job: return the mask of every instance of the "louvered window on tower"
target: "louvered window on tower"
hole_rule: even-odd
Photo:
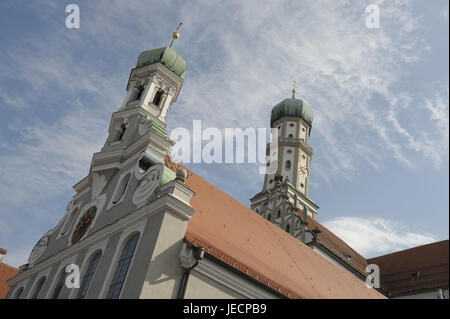
[[[286,170],[290,170],[291,168],[291,161],[287,160],[289,161],[286,161]]]
[[[118,136],[117,141],[121,141],[125,133],[126,129],[126,126],[123,122],[120,126],[118,132],[119,130],[119,132]]]
[[[153,104],[157,106],[159,106],[162,100],[162,96],[164,92],[161,90],[159,90],[155,95],[154,99],[153,100]]]

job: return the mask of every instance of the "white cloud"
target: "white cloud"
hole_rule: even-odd
[[[408,130],[400,124],[408,108],[395,108],[388,102],[375,108],[369,99],[377,93],[389,101],[401,94],[411,101],[410,92],[398,92],[392,88],[401,78],[403,72],[401,65],[417,59],[423,41],[412,33],[419,27],[411,12],[410,1],[382,1],[382,27],[378,30],[367,29],[364,24],[365,5],[332,1],[285,2],[281,5],[268,2],[263,5],[251,1],[219,3],[186,3],[177,7],[161,5],[158,9],[139,1],[121,2],[101,1],[82,5],[83,27],[75,32],[69,32],[61,26],[45,40],[36,41],[26,40],[27,48],[10,49],[5,57],[3,81],[15,76],[33,89],[16,92],[0,91],[6,105],[14,107],[46,101],[55,102],[65,95],[69,97],[68,111],[62,115],[62,121],[71,124],[63,126],[60,118],[49,124],[41,115],[38,121],[26,123],[21,133],[25,142],[10,146],[20,150],[18,155],[4,157],[6,180],[18,179],[17,188],[32,187],[40,192],[46,189],[51,194],[62,181],[59,172],[80,178],[87,170],[91,152],[100,145],[106,133],[108,117],[123,96],[124,79],[119,79],[114,68],[103,69],[93,68],[97,61],[78,60],[72,49],[100,39],[111,37],[121,42],[115,45],[126,48],[136,47],[135,56],[129,57],[132,65],[144,37],[149,37],[147,30],[152,30],[152,37],[158,39],[170,29],[168,22],[177,14],[184,22],[181,37],[174,47],[188,59],[188,71],[180,98],[168,116],[168,127],[189,126],[193,119],[200,119],[209,127],[267,127],[271,107],[290,94],[291,80],[297,79],[299,95],[309,101],[316,115],[312,133],[316,141],[313,167],[318,180],[330,182],[340,178],[354,179],[364,161],[381,171],[387,158],[393,157],[411,169],[420,164],[420,158],[412,161],[410,152],[419,153],[439,166],[446,150],[435,143],[434,130],[449,130],[445,118],[449,97],[443,97],[437,105],[434,96],[426,98],[426,105],[436,119],[430,119],[425,137],[421,130]],[[19,173],[28,159],[46,164],[27,171],[36,182],[29,184]],[[70,100],[87,93],[97,100],[94,108]],[[36,10],[47,20],[51,10]],[[33,135],[32,146],[26,139]],[[42,182],[50,188],[37,187]],[[133,22],[127,19],[133,13]],[[96,120],[100,114],[103,121]],[[99,137],[94,141],[88,137]]]
[[[381,1],[381,28],[373,31],[364,27],[365,3],[342,1],[285,1],[281,3],[256,1],[187,2],[174,6],[173,2],[115,1],[84,2],[81,6],[82,25],[80,29],[68,31],[63,25],[64,11],[52,2],[35,4],[35,11],[51,28],[37,40],[23,40],[20,47],[12,47],[0,52],[0,84],[20,83],[7,89],[0,85],[0,101],[3,111],[7,108],[18,110],[9,129],[19,138],[1,144],[0,165],[0,201],[5,202],[38,202],[48,198],[55,198],[88,172],[92,152],[99,150],[106,136],[109,118],[125,94],[126,71],[106,62],[124,60],[131,69],[140,50],[167,45],[170,41],[170,35],[181,19],[184,23],[180,38],[173,47],[188,60],[188,69],[180,97],[168,115],[168,127],[190,127],[193,119],[201,119],[206,127],[268,127],[271,107],[290,95],[291,82],[295,79],[299,85],[298,94],[309,102],[315,113],[312,135],[315,141],[312,171],[313,185],[319,186],[321,181],[331,183],[342,178],[357,178],[360,167],[368,163],[377,170],[383,170],[391,157],[413,169],[430,160],[438,168],[448,155],[448,89],[445,95],[437,84],[435,89],[416,92],[402,91],[397,85],[404,82],[410,64],[420,62],[422,53],[431,47],[414,33],[421,25],[412,15],[411,1]],[[239,176],[242,185],[254,188],[254,194],[260,190],[261,182],[255,188],[258,167],[238,166],[206,171],[211,179],[218,181],[225,175]],[[49,108],[27,115],[25,110],[48,104],[61,106],[53,117]],[[427,116],[419,118],[406,118],[416,104],[424,105]],[[401,95],[404,105],[399,106],[394,98]],[[380,96],[381,103],[371,101],[374,96]],[[34,213],[26,210],[23,215]]]
[[[342,239],[350,246],[365,257],[369,258],[413,247],[437,241],[435,237],[429,234],[413,232],[407,229],[399,223],[389,220],[373,217],[366,218],[354,217],[337,217],[322,224]]]

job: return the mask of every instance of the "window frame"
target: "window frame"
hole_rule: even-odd
[[[31,292],[30,299],[38,299],[38,298],[42,291],[42,289],[47,280],[47,275],[44,275],[40,277],[39,278],[33,286],[33,288]],[[39,291],[38,289],[39,286]]]
[[[107,287],[106,295],[106,299],[120,299],[132,265],[134,260],[139,243],[140,242],[141,232],[135,231],[128,236],[121,247],[120,254],[115,264],[114,271]],[[129,249],[132,242],[133,238],[136,238],[132,252]],[[116,287],[112,286],[119,286],[118,293],[113,292]],[[126,269],[124,272],[124,265],[125,265]],[[123,279],[119,279],[121,275]]]
[[[103,252],[100,248],[90,255],[90,256],[87,263],[87,268],[83,275],[80,285],[80,287],[77,292],[76,297],[76,299],[85,299],[90,288],[98,267],[103,255]],[[96,260],[95,265],[93,268],[93,264],[94,260]],[[82,295],[84,288],[85,290],[84,295]]]
[[[60,270],[59,275],[57,278],[56,285],[53,287],[50,299],[59,299],[59,298],[61,295],[63,288],[64,290],[64,286],[67,276],[70,274],[66,272],[66,268],[68,264],[67,264]]]

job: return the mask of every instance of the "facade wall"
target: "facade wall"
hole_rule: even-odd
[[[226,298],[231,299],[277,299],[281,296],[272,290],[259,284],[242,274],[232,270],[222,264],[208,258],[199,261],[198,265],[191,271],[186,288],[184,299],[214,299],[212,298],[222,299]]]
[[[145,277],[141,286],[142,288],[137,297],[147,299],[162,298],[166,299],[171,298],[176,298],[181,279],[183,274],[183,270],[178,259],[178,257],[187,227],[187,222],[178,216],[170,213],[165,213],[159,229],[159,233],[148,269],[146,269]]]
[[[438,299],[439,294],[437,289],[433,291],[422,292],[420,293],[415,293],[406,295],[398,296],[393,297],[392,299]],[[449,289],[447,288],[448,289],[443,289],[443,295],[444,299],[449,299]]]
[[[241,299],[245,297],[211,279],[199,273],[194,272],[194,273],[190,275],[185,295],[185,299]]]
[[[77,251],[76,245],[42,262],[20,274],[13,281],[13,286],[8,295],[10,299],[21,286],[25,287],[21,298],[30,298],[40,278],[46,277],[45,283],[38,298],[51,298],[58,279],[65,266],[69,263],[76,263],[80,268],[80,281],[81,283],[90,259],[97,250],[103,252],[85,298],[106,298],[108,290],[124,245],[131,235],[138,232],[140,235],[120,298],[140,298],[144,281],[149,282],[151,286],[171,286],[170,294],[178,284],[181,272],[181,267],[177,258],[182,240],[185,234],[188,220],[167,209],[155,209],[159,204],[166,201],[170,195],[166,195],[156,201],[133,212],[128,216],[129,222],[122,220],[102,230],[103,234],[97,235],[97,238],[88,237],[77,245],[82,246]],[[77,298],[79,288],[68,289],[64,287],[59,298]],[[164,294],[152,294],[150,298],[162,298]],[[171,298],[171,294],[167,295],[163,298]],[[159,270],[159,275],[154,271]],[[150,263],[153,267],[149,268]]]

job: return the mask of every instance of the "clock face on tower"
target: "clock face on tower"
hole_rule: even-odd
[[[87,210],[81,218],[79,222],[76,227],[71,240],[72,244],[74,244],[78,242],[84,235],[89,228],[96,215],[97,207],[93,206]]]
[[[299,163],[298,168],[300,175],[305,176],[303,177],[307,177],[308,175],[308,171],[305,165],[303,164],[300,165]]]

